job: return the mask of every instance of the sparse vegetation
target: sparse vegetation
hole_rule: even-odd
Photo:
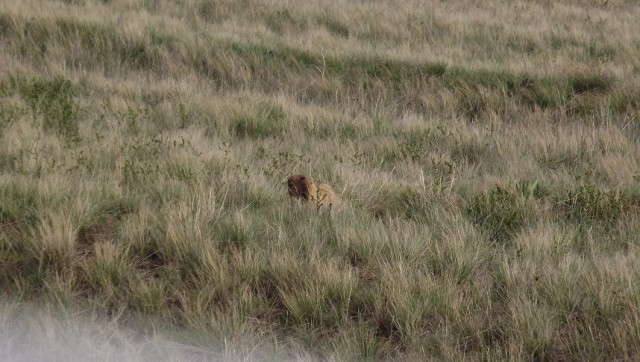
[[[628,1],[588,2],[352,2],[339,0],[329,3],[222,1],[117,0],[43,1],[0,2],[0,291],[9,301],[0,317],[10,321],[25,305],[49,311],[80,311],[135,331],[164,330],[194,351],[193,358],[381,360],[632,360],[640,358],[640,273],[637,267],[640,257],[640,53],[640,8]],[[285,181],[290,173],[302,173],[332,185],[345,201],[338,213],[324,213],[290,206]]]

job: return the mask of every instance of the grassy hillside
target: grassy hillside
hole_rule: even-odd
[[[632,1],[342,1],[331,2],[167,0],[0,1],[0,292],[12,301],[0,311],[1,320],[12,321],[28,305],[64,316],[81,314],[108,321],[111,328],[167,331],[196,359],[217,356],[233,359],[580,360],[636,359],[640,357],[640,162],[640,8]],[[285,177],[301,172],[333,185],[346,205],[332,214],[294,205],[287,200]],[[64,333],[62,327],[45,335]]]

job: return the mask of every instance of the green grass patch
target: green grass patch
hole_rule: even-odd
[[[9,77],[0,84],[0,93],[4,96],[19,96],[24,100],[29,109],[33,119],[41,119],[43,130],[54,132],[68,143],[77,143],[79,139],[79,123],[82,110],[77,99],[79,95],[79,88],[69,80],[62,78],[49,79],[36,77],[35,78],[18,77]]]
[[[30,183],[18,182],[13,182],[3,182],[0,187],[0,223],[4,224],[25,223],[32,226],[37,222],[37,216],[34,212],[41,201],[37,187]]]
[[[541,191],[538,183],[535,182],[530,185],[524,183],[514,186],[503,187],[497,186],[485,192],[472,196],[466,203],[464,210],[467,217],[483,230],[486,234],[489,240],[499,243],[508,243],[520,231],[523,226],[535,223],[536,217],[532,211],[531,196],[539,196]]]
[[[628,216],[636,212],[640,206],[640,195],[636,192],[617,190],[602,190],[598,188],[592,183],[587,181],[573,189],[566,190],[565,192],[559,194],[556,206],[558,214],[567,221],[576,223],[585,227],[599,224],[609,228],[614,226],[622,217]]]
[[[230,132],[235,136],[241,138],[261,139],[266,138],[279,138],[285,136],[287,116],[282,106],[275,104],[264,102],[259,104],[249,112],[236,115],[230,123]]]

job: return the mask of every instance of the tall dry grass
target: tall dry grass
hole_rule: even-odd
[[[3,318],[11,320],[23,304],[37,303],[46,310],[85,310],[86,315],[117,319],[137,333],[144,332],[144,319],[166,331],[182,330],[178,340],[199,358],[260,359],[455,359],[602,360],[637,358],[640,339],[637,287],[639,177],[638,6],[629,1],[587,2],[340,2],[325,3],[96,0],[1,2],[0,11],[0,289],[13,298]],[[291,205],[283,181],[292,172],[307,173],[334,186],[347,203],[337,214],[318,213]]]

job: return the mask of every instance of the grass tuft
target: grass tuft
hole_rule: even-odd
[[[465,208],[465,213],[475,224],[483,229],[491,241],[502,243],[509,242],[520,229],[528,223],[534,223],[533,219],[534,215],[530,208],[528,198],[513,187],[495,187],[484,193],[473,196],[468,202]]]
[[[231,131],[236,137],[258,139],[270,137],[282,137],[285,131],[286,121],[286,115],[281,105],[275,105],[267,103],[261,103],[257,105],[256,109],[246,114],[239,114],[231,121]]]

